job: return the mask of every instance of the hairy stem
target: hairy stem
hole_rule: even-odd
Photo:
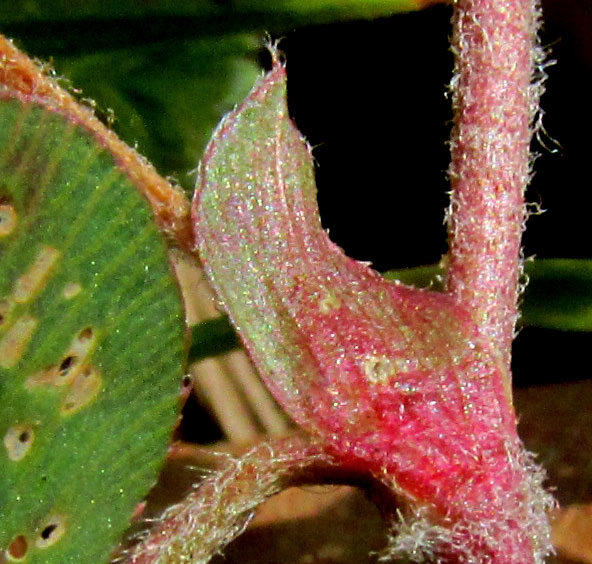
[[[521,269],[521,236],[525,219],[524,192],[530,176],[530,143],[541,87],[533,82],[532,78],[540,58],[536,35],[539,14],[536,0],[457,0],[454,5],[452,46],[456,57],[456,71],[451,85],[455,115],[451,146],[452,158],[450,170],[452,190],[449,226],[450,251],[447,289],[471,309],[482,330],[497,347],[508,367],[517,313],[517,302]]]
[[[291,437],[260,444],[239,459],[229,458],[225,466],[205,480],[179,504],[169,508],[152,530],[129,552],[119,557],[116,561],[128,564],[180,564],[184,563],[205,564],[215,554],[219,553],[229,542],[243,531],[253,516],[256,508],[267,498],[290,486],[302,483],[322,482],[324,476],[347,480],[348,476],[340,476],[345,473],[337,467],[332,457],[323,445],[305,435],[296,435]]]

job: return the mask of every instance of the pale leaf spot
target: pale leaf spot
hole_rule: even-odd
[[[45,385],[56,385],[56,380],[57,368],[54,364],[45,369],[35,373],[26,379],[24,383],[25,388],[29,391],[37,387]]]
[[[14,230],[18,222],[18,217],[15,209],[11,205],[7,204],[2,204],[0,207],[0,238],[11,234]]]
[[[74,297],[80,293],[82,289],[82,287],[79,283],[75,282],[70,282],[65,285],[63,289],[62,294],[65,299],[70,299]]]
[[[91,327],[86,327],[77,334],[72,341],[70,346],[57,365],[52,365],[43,370],[36,373],[29,377],[25,382],[25,386],[29,391],[36,387],[45,385],[56,386],[60,387],[71,384],[84,367],[94,349],[96,341],[95,334]]]
[[[102,389],[102,379],[99,371],[95,368],[88,365],[84,365],[73,380],[67,393],[63,400],[61,410],[62,415],[71,415],[86,406],[94,400]]]
[[[51,272],[60,255],[59,251],[53,247],[43,246],[39,252],[36,259],[26,272],[16,281],[13,292],[13,298],[16,303],[24,303],[29,301],[44,287]]]
[[[70,353],[85,358],[89,355],[95,343],[95,335],[93,329],[90,327],[86,327],[77,334],[73,340],[70,349]]]
[[[4,436],[3,441],[6,448],[9,459],[13,461],[19,461],[24,458],[31,448],[33,444],[35,435],[33,428],[29,425],[16,425],[9,428]]]
[[[35,544],[38,548],[43,549],[47,548],[53,545],[61,539],[66,531],[66,518],[62,515],[54,514],[46,520],[40,528],[36,539]]]
[[[27,314],[19,318],[4,336],[0,340],[0,366],[4,368],[10,368],[16,365],[21,358],[27,345],[32,337],[38,324],[38,320]]]
[[[362,363],[362,370],[367,379],[373,384],[387,384],[396,373],[394,362],[389,358],[382,356],[373,356],[373,355],[365,358]]]
[[[0,326],[1,328],[4,323],[6,323],[9,312],[10,312],[11,306],[10,302],[6,300],[0,300]]]

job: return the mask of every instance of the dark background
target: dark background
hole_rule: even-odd
[[[445,5],[423,11],[371,22],[355,22],[301,29],[287,35],[280,45],[287,56],[289,76],[289,98],[292,115],[313,146],[318,163],[319,200],[324,223],[331,231],[331,237],[357,258],[372,261],[379,270],[437,262],[445,249],[445,231],[442,225],[447,189],[446,170],[449,160],[447,142],[452,114],[445,93],[454,62],[448,48],[451,9]],[[530,220],[525,238],[525,253],[544,257],[592,257],[589,241],[589,213],[592,193],[588,188],[588,137],[592,124],[592,112],[589,105],[592,82],[592,4],[584,1],[573,7],[568,1],[561,7],[550,2],[542,30],[542,45],[546,47],[549,77],[542,103],[545,130],[541,135],[546,147],[535,140],[532,147],[539,156],[527,199],[540,203],[547,213]]]

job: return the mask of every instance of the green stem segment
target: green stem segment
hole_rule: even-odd
[[[540,58],[536,37],[539,14],[536,0],[457,0],[454,6],[452,46],[456,57],[456,70],[452,85],[455,120],[451,144],[452,158],[450,172],[452,191],[449,225],[450,251],[447,289],[471,309],[483,332],[496,345],[509,369],[512,342],[517,315],[517,301],[521,268],[521,236],[525,219],[524,192],[530,176],[530,155],[529,148],[541,87],[532,78]]]

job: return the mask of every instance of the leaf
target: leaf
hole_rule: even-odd
[[[537,258],[526,262],[524,268],[528,281],[522,298],[520,324],[525,326],[568,331],[592,331],[592,261],[588,259],[543,259]],[[385,278],[419,286],[442,290],[442,276],[444,272],[439,264],[392,271],[384,273]]]
[[[226,316],[219,317],[200,322],[192,327],[192,339],[189,354],[189,362],[195,362],[207,357],[225,353],[237,348],[240,344],[235,332]]]
[[[276,60],[273,70],[255,86],[246,101],[219,126],[203,158],[193,205],[196,241],[206,273],[268,387],[295,421],[327,442],[346,466],[364,469],[392,482],[394,488],[414,509],[420,528],[428,524],[425,539],[444,554],[466,552],[470,561],[533,562],[548,550],[549,533],[544,512],[551,499],[541,490],[541,477],[531,466],[517,437],[509,380],[498,354],[483,337],[470,315],[450,295],[411,288],[388,281],[370,268],[345,256],[330,240],[320,224],[310,150],[287,115],[285,69]],[[411,541],[400,526],[401,536],[391,551],[393,557]],[[502,554],[513,554],[512,560],[502,560]]]
[[[211,133],[223,114],[232,109],[247,93],[260,71],[254,59],[260,42],[252,35],[229,35],[222,38],[216,36],[200,39],[157,42],[147,45],[72,57],[66,55],[56,60],[56,70],[67,77],[89,97],[99,100],[102,108],[110,108],[115,116],[114,127],[118,134],[129,143],[137,146],[163,174],[175,175],[186,188],[193,188],[195,178],[187,173],[194,169]]]
[[[525,271],[529,278],[529,282],[526,288],[521,309],[522,313],[521,321],[523,325],[569,331],[592,331],[592,260],[584,259],[536,259],[525,264]]]
[[[0,37],[0,124],[0,411],[0,561],[21,559],[30,564],[105,562],[130,520],[135,507],[154,481],[165,456],[171,430],[177,418],[179,389],[186,355],[184,316],[179,290],[169,264],[167,243],[156,223],[149,201],[155,206],[157,220],[170,227],[178,194],[131,152],[116,152],[120,144],[8,43]],[[143,194],[138,188],[138,181],[152,181]]]
[[[439,1],[427,0],[281,0],[271,3],[260,0],[240,0],[235,4],[238,10],[248,10],[264,12],[279,13],[283,12],[308,18],[316,22],[320,20],[327,21],[345,19],[368,18],[384,17],[400,12],[405,12],[424,8]]]
[[[83,3],[73,4],[67,0],[54,0],[47,2],[40,0],[17,0],[9,6],[0,6],[0,21],[8,23],[95,21],[101,19],[108,21],[113,20],[144,18],[182,18],[186,21],[190,18],[224,19],[228,26],[236,27],[238,21],[246,15],[253,14],[260,16],[264,14],[305,14],[310,25],[321,15],[329,20],[349,19],[363,17],[378,17],[390,15],[397,12],[421,9],[439,0],[277,0],[273,2],[266,2],[262,0],[237,0],[231,3],[225,3],[214,0],[158,0],[143,4],[132,0],[88,0]],[[247,22],[243,21],[243,30]]]
[[[437,291],[443,291],[443,278],[445,271],[440,263],[435,265],[428,265],[388,271],[383,273],[384,278],[391,281],[398,281],[402,283],[420,288],[426,288]]]

